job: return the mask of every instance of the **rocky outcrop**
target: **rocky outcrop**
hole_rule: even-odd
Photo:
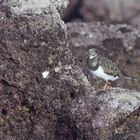
[[[89,82],[79,66],[69,47],[67,36],[67,27],[61,19],[57,9],[57,2],[54,4],[48,0],[21,1],[15,0],[10,1],[2,1],[0,8],[0,54],[0,139],[19,139],[52,140],[67,139],[71,140],[80,139],[82,140],[89,139],[93,140],[102,138],[106,139],[111,138],[115,128],[119,125],[120,121],[125,119],[131,113],[139,108],[139,92],[120,89],[111,88],[108,93],[97,94],[93,86]]]
[[[59,80],[60,75],[57,67],[61,66],[64,71],[63,65],[69,65],[71,60],[70,58],[70,54],[66,45],[66,26],[62,20],[54,5],[48,0],[20,1],[14,1],[5,2],[1,3],[0,16],[0,50],[0,101],[1,110],[0,119],[0,139],[55,139],[55,134],[57,122],[58,119],[54,110],[61,107],[60,92],[60,87],[62,83]],[[47,74],[43,77],[44,72]]]
[[[80,21],[87,21],[85,22],[98,21],[108,23],[125,23],[140,27],[140,4],[139,0],[132,0],[134,1],[126,0],[86,0],[70,0],[70,4],[69,5],[65,11],[63,15],[63,18],[66,22],[75,20],[75,21],[79,20]]]
[[[88,140],[108,140],[118,138],[112,135],[115,133],[115,129],[117,129],[117,124],[122,121],[122,118],[125,118],[131,113],[135,110],[137,110],[140,105],[140,95],[139,93],[135,91],[131,91],[123,89],[117,88],[111,88],[108,92],[107,94],[99,94],[98,92],[97,100],[93,95],[93,93],[86,95],[88,96],[81,97],[74,101],[72,103],[70,113],[71,111],[71,115],[70,115],[72,119],[75,123],[76,128],[76,135],[77,139]],[[136,134],[135,138],[139,138],[140,134]],[[133,132],[129,133],[130,134],[124,135],[129,137],[129,135]],[[123,137],[119,138],[123,140]]]

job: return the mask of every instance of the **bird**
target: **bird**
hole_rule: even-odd
[[[106,81],[105,85],[103,86],[102,91],[107,91],[112,81],[114,81],[120,78],[122,78],[130,80],[134,80],[136,78],[132,76],[130,76],[125,72],[114,62],[108,58],[101,55],[97,53],[97,52],[94,48],[90,48],[88,51],[87,65],[87,69],[88,71],[91,75],[95,75],[100,78]]]

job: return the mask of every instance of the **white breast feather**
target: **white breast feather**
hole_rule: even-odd
[[[99,77],[105,80],[106,81],[111,80],[109,81],[114,81],[118,79],[120,77],[116,76],[117,77],[110,75],[109,75],[103,72],[105,71],[103,69],[100,65],[98,69],[94,71],[90,69],[90,72],[98,77]]]
[[[89,56],[90,59],[93,59],[95,57],[93,56]]]

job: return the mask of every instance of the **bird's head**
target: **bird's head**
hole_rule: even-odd
[[[91,60],[92,59],[96,58],[98,54],[97,53],[95,49],[93,48],[92,48],[88,50],[88,56]]]

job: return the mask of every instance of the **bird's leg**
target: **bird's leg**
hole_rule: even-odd
[[[106,90],[110,87],[108,86],[112,83],[109,81],[107,81],[104,86],[102,90],[104,91],[108,91]]]
[[[108,80],[103,87],[103,89],[101,90],[106,91],[108,84]]]

